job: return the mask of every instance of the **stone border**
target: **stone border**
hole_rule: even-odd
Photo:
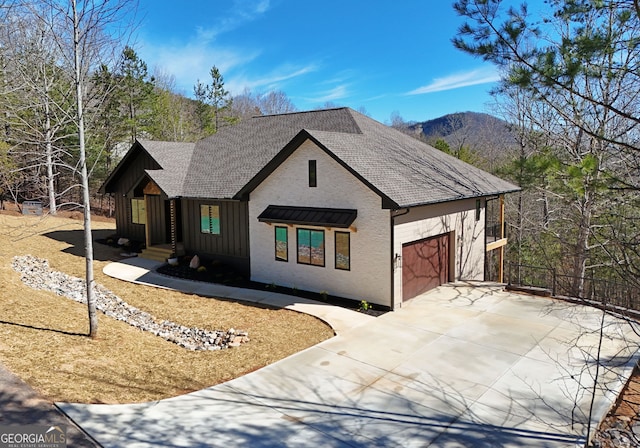
[[[96,299],[96,308],[108,316],[127,323],[132,326],[141,330],[147,331],[168,341],[190,350],[218,350],[231,347],[237,347],[250,340],[246,332],[233,329],[211,331],[195,327],[188,327],[166,320],[158,322],[152,315],[133,306],[128,304],[103,286],[96,284],[94,288]],[[12,268],[21,274],[21,280],[28,286],[34,289],[50,291],[78,302],[86,304],[86,280],[71,276],[59,271],[51,270],[47,260],[29,255],[13,257]]]

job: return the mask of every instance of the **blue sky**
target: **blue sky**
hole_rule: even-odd
[[[281,89],[300,110],[315,109],[328,102],[357,109],[364,108],[376,121],[389,122],[392,113],[397,112],[406,120],[422,121],[458,111],[490,112],[491,97],[487,93],[499,77],[493,66],[464,54],[453,47],[450,41],[462,21],[453,10],[450,1],[436,0],[321,0],[171,0],[140,0],[139,15],[141,22],[133,46],[152,72],[157,68],[175,76],[178,91],[193,96],[193,86],[198,79],[210,83],[209,69],[215,64],[224,76],[225,86],[232,94],[240,94],[247,88],[256,94]]]

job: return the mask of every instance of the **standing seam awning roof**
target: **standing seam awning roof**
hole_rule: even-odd
[[[309,225],[325,227],[348,228],[355,220],[357,216],[357,210],[350,209],[320,208],[270,205],[258,216],[259,222]]]

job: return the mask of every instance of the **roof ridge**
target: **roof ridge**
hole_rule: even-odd
[[[281,113],[262,115],[257,115],[250,117],[253,119],[267,118],[283,116],[292,115],[297,115],[317,113],[322,112],[342,110],[348,110],[351,108],[342,106],[344,107],[339,107],[323,109],[319,109],[302,111],[287,112]]]

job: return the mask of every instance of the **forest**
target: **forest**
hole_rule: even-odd
[[[458,141],[415,134],[435,147],[521,185],[522,191],[507,197],[508,263],[542,268],[563,280],[569,293],[584,298],[597,279],[637,291],[640,266],[640,126],[640,8],[637,0],[548,0],[542,12],[531,13],[525,5],[511,6],[500,0],[459,0],[452,6],[466,22],[451,39],[454,47],[498,66],[503,78],[492,93],[496,103],[491,113],[508,123],[508,139],[502,129],[494,129],[501,138],[499,145],[495,140],[458,135]],[[0,0],[0,118],[3,133],[0,142],[0,200],[19,203],[25,200],[41,200],[52,215],[61,209],[84,208],[81,161],[86,163],[89,196],[93,209],[109,215],[112,211],[108,198],[96,194],[100,184],[135,139],[195,141],[253,115],[296,111],[296,107],[283,91],[230,93],[225,88],[223,74],[212,64],[209,79],[196,82],[191,98],[178,91],[172,74],[150,70],[123,35],[114,35],[109,25],[123,18],[131,2],[94,2],[80,14],[76,40],[56,14],[69,14],[67,2],[48,1],[18,2]],[[412,132],[397,113],[391,116],[391,125]]]
[[[460,0],[453,7],[466,21],[452,40],[456,48],[494,64],[501,70],[502,80],[493,93],[496,99],[496,113],[509,123],[516,145],[493,170],[522,187],[522,192],[509,197],[508,261],[515,264],[549,268],[567,296],[590,297],[596,287],[602,290],[599,296],[637,297],[640,262],[639,204],[640,96],[640,8],[638,0],[550,0],[542,13],[532,14],[525,4],[509,7],[499,0],[482,1]],[[637,308],[639,304],[622,303]]]
[[[53,215],[59,210],[81,207],[78,162],[77,108],[74,97],[75,83],[68,31],[60,28],[60,16],[67,2],[0,2],[0,90],[0,118],[3,134],[0,144],[0,200],[20,203],[25,200],[40,200]],[[248,90],[234,97],[225,89],[223,76],[215,65],[211,67],[209,80],[196,82],[192,99],[176,90],[174,76],[159,69],[152,73],[131,46],[120,44],[126,41],[125,36],[101,35],[101,27],[123,19],[133,2],[124,1],[118,2],[97,2],[84,12],[88,20],[99,12],[113,14],[102,23],[87,23],[87,35],[94,34],[85,44],[82,65],[86,157],[89,171],[89,185],[92,201],[100,210],[111,211],[97,194],[98,188],[121,157],[136,139],[176,141],[194,141],[215,133],[219,127],[231,125],[248,116],[295,111],[295,107],[283,92],[253,93]]]

